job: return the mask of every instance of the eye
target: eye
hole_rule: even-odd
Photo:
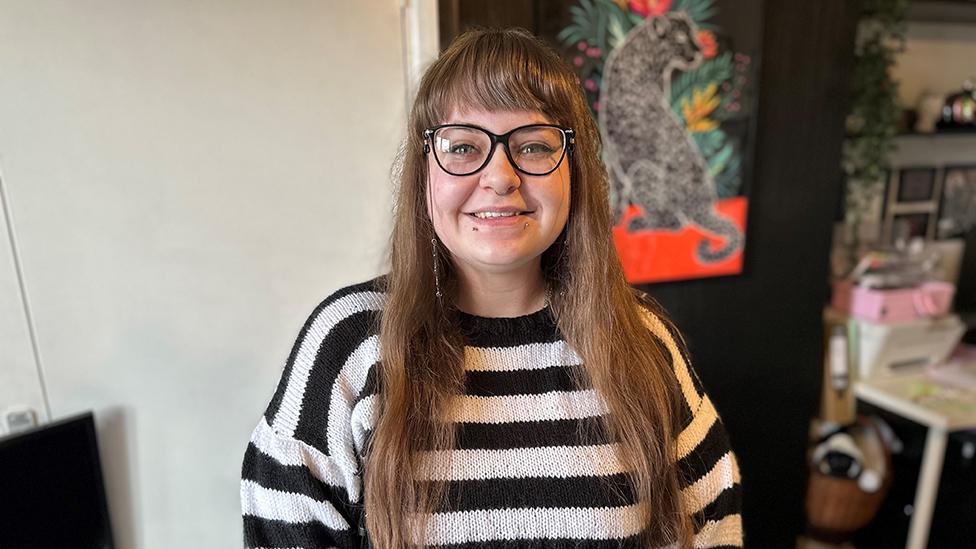
[[[548,155],[553,153],[556,151],[550,146],[543,142],[533,142],[521,144],[517,152],[521,155]]]
[[[477,148],[473,145],[468,143],[452,143],[448,148],[447,152],[451,154],[464,155],[468,155],[477,153]]]

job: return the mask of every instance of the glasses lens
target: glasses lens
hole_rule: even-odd
[[[565,146],[565,138],[563,133],[560,129],[551,127],[538,127],[530,126],[514,132],[509,138],[509,148],[512,158],[519,169],[526,173],[539,175],[548,173],[555,169],[562,158]]]
[[[465,175],[475,172],[480,168],[491,149],[491,141],[489,136],[481,130],[466,127],[448,126],[437,130],[433,136],[433,149],[439,163],[446,172],[455,175]]]

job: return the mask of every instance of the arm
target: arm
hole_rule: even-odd
[[[649,315],[646,323],[670,355],[682,396],[682,426],[677,439],[677,458],[682,477],[682,498],[686,511],[693,517],[695,525],[694,547],[698,549],[711,548],[720,549],[743,547],[743,535],[741,513],[741,481],[738,465],[722,422],[710,399],[704,392],[698,377],[691,368],[679,336],[656,316]]]
[[[360,548],[363,542],[360,532],[363,505],[360,454],[365,428],[354,420],[353,411],[361,400],[368,371],[378,361],[378,347],[372,332],[382,296],[370,288],[351,287],[330,296],[314,311],[302,330],[287,362],[275,395],[252,435],[245,454],[242,468],[241,497],[245,546],[251,548]]]

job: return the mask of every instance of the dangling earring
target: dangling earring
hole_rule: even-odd
[[[431,239],[433,266],[433,270],[435,285],[435,295],[439,302],[443,296],[440,284],[439,275],[439,262],[436,237]]]

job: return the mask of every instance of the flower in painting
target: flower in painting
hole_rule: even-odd
[[[672,0],[629,0],[629,6],[631,11],[640,15],[646,18],[659,16],[667,13],[671,6]]]
[[[705,30],[699,30],[696,36],[696,40],[702,51],[702,53],[705,59],[711,59],[716,56],[718,48],[715,35],[711,31]]]
[[[681,109],[689,132],[706,132],[714,129],[719,125],[716,121],[707,117],[718,107],[721,102],[719,98],[716,94],[717,90],[717,84],[711,83],[704,90],[696,89],[693,90],[691,101],[684,99],[681,102]]]

